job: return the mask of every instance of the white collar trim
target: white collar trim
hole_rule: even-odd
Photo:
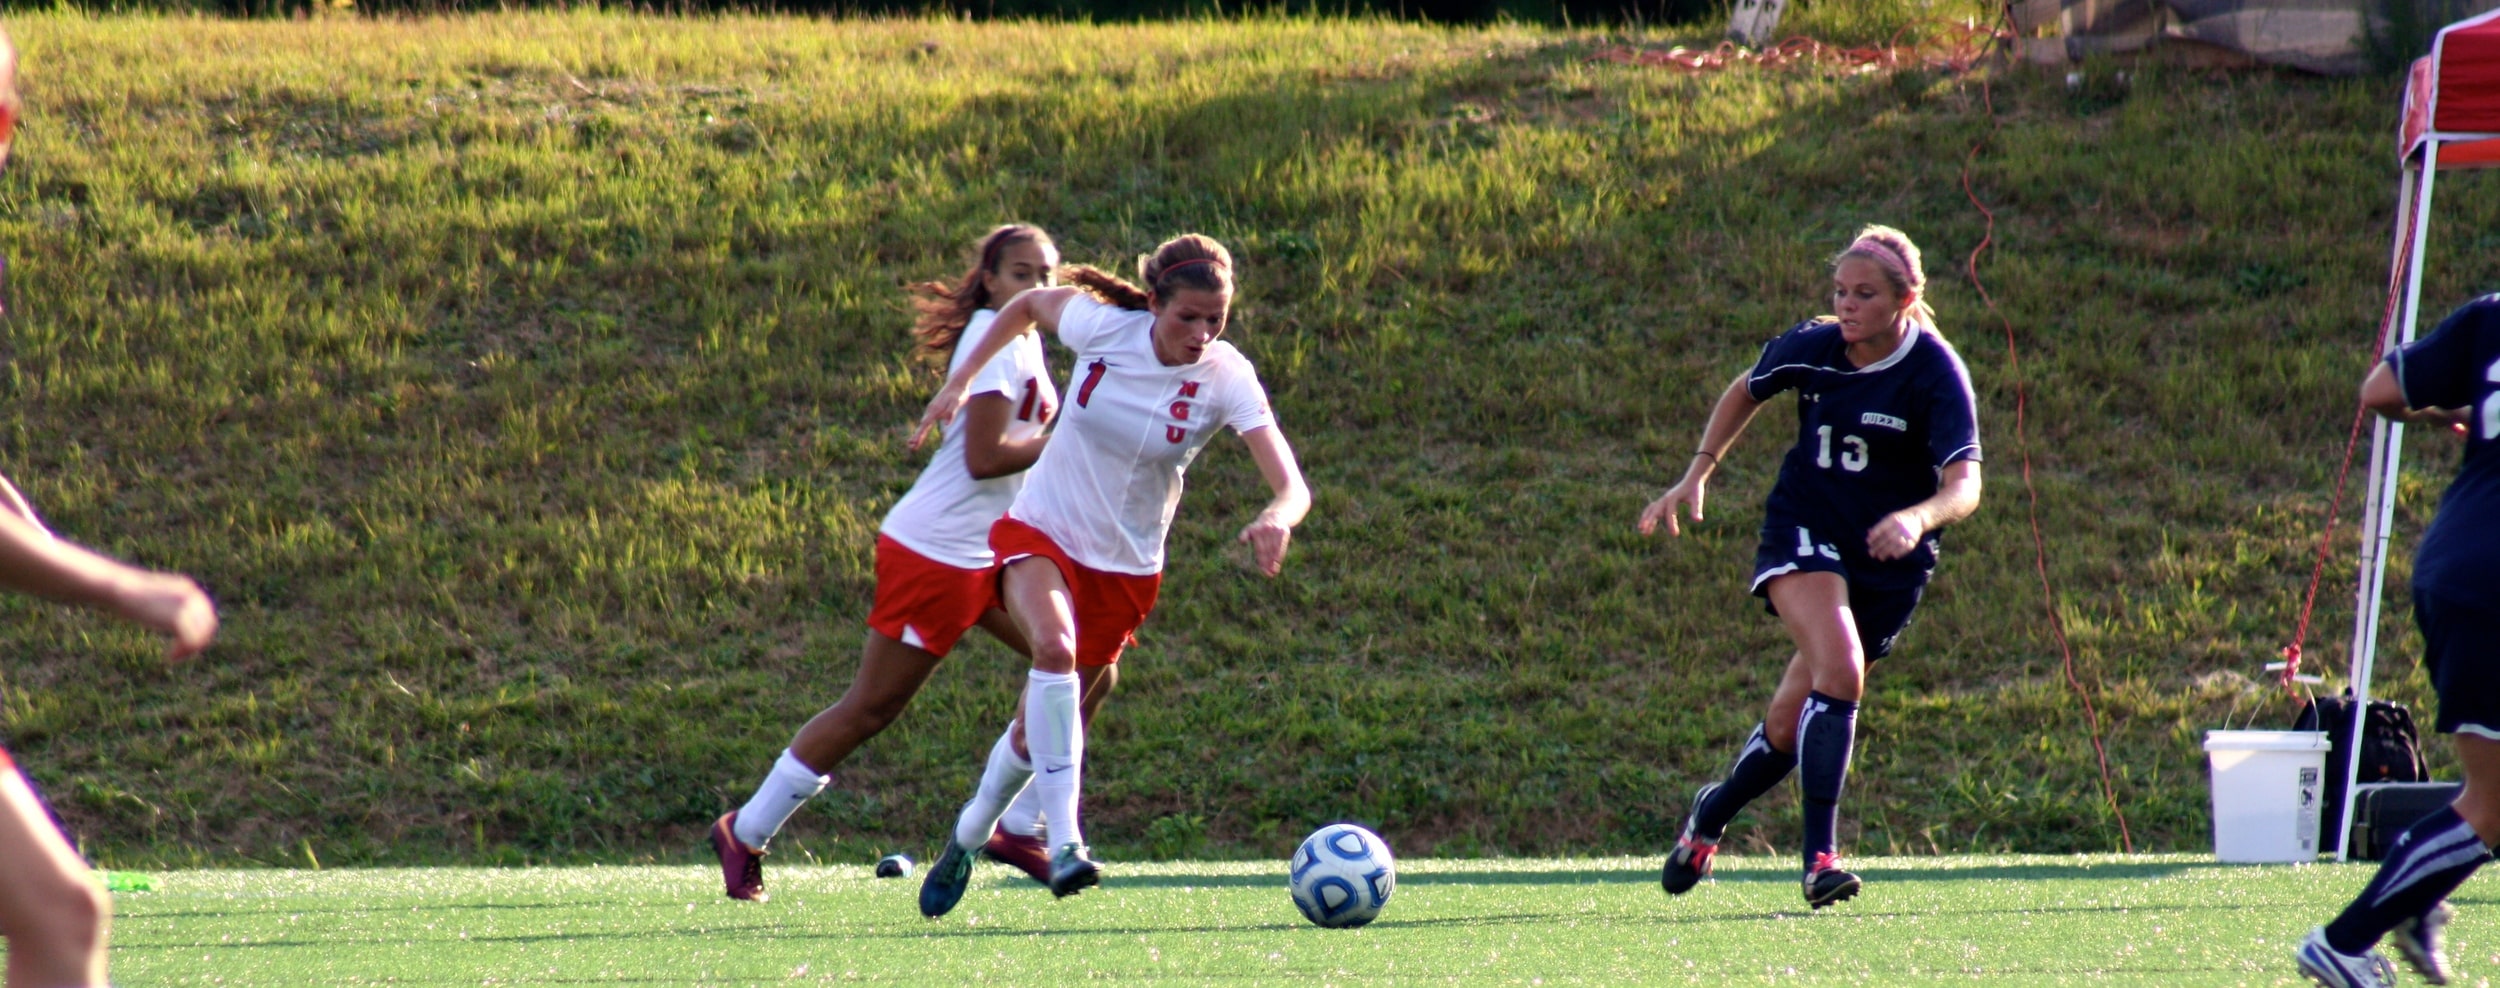
[[[1902,341],[1891,354],[1880,360],[1863,368],[1859,368],[1852,373],[1868,374],[1882,371],[1903,361],[1927,330],[1923,324],[1913,321],[1907,323]]]

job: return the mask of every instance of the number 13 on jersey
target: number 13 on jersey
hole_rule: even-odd
[[[1863,472],[1868,465],[1869,444],[1862,438],[1855,435],[1842,435],[1840,438],[1844,448],[1838,461],[1842,469],[1849,472]],[[1816,461],[1818,467],[1829,469],[1834,465],[1833,450],[1834,429],[1830,424],[1817,426],[1818,446]]]

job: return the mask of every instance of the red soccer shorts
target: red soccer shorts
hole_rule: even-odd
[[[879,534],[875,551],[876,591],[868,626],[878,634],[943,658],[993,603],[993,569],[965,569],[930,560],[887,536]]]
[[[1160,574],[1140,576],[1099,571],[1076,562],[1042,531],[1012,517],[1003,516],[992,526],[990,544],[1000,563],[1002,578],[1006,565],[1026,557],[1043,557],[1055,563],[1071,594],[1077,634],[1076,662],[1083,665],[1101,666],[1115,663],[1151,610],[1159,594]]]

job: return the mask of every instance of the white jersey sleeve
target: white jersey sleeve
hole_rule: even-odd
[[[1236,359],[1231,362],[1235,380],[1225,390],[1227,425],[1238,434],[1245,433],[1276,424],[1268,396],[1253,367],[1246,359]]]
[[[1006,395],[1012,398],[1020,397],[1020,389],[1023,383],[1014,351],[1022,341],[1016,341],[976,373],[965,393],[967,398],[994,393]],[[949,369],[950,375],[957,370],[973,348],[985,340],[996,319],[996,311],[983,309],[973,315],[959,338]]]

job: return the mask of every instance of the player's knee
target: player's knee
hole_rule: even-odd
[[[1073,635],[1040,635],[1031,643],[1034,668],[1048,672],[1065,673],[1074,670],[1076,662],[1076,645]]]
[[[105,891],[85,875],[20,876],[25,894],[42,903],[42,907],[17,917],[4,929],[11,952],[24,951],[56,957],[81,958],[103,949],[111,913],[110,900]]]
[[[2500,843],[2500,787],[2479,787],[2469,784],[2458,796],[2452,807],[2487,847]]]

